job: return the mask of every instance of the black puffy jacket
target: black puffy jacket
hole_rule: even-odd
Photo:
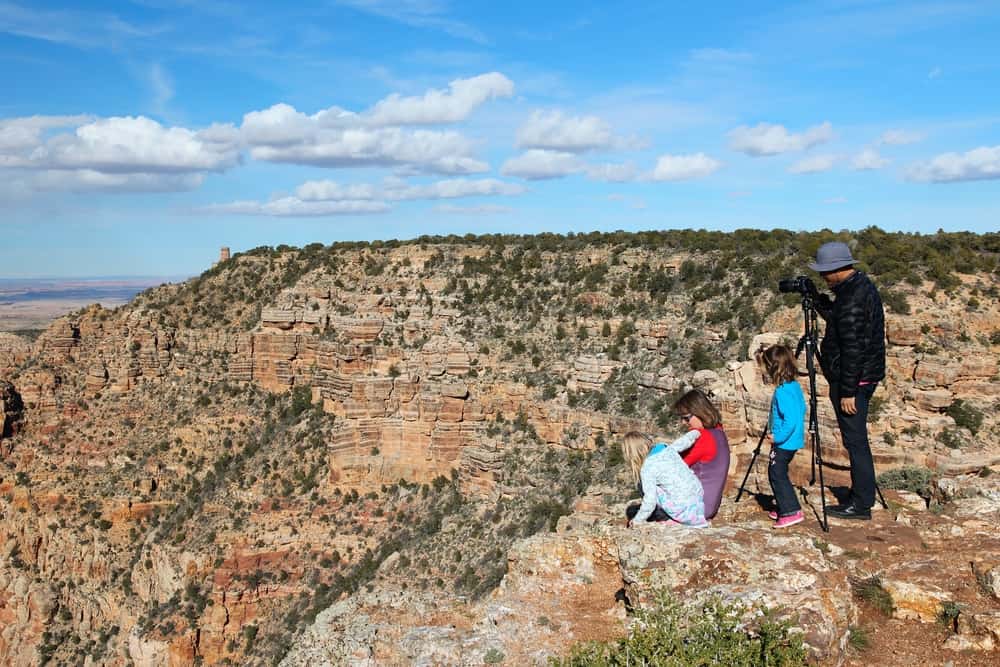
[[[832,302],[826,294],[817,299],[817,311],[826,321],[826,329],[820,348],[820,362],[825,377],[841,397],[855,397],[860,382],[879,382],[885,377],[885,335],[883,306],[878,290],[865,273],[856,270],[851,276],[832,288],[836,298]]]

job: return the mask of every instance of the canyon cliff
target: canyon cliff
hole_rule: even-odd
[[[803,320],[797,296],[776,294],[776,279],[796,275],[827,234],[681,232],[441,239],[267,248],[232,255],[190,282],[150,289],[115,311],[93,306],[57,320],[34,340],[0,333],[0,663],[17,665],[360,664],[527,664],[566,654],[578,641],[622,637],[633,613],[665,590],[692,603],[712,595],[774,610],[802,635],[811,661],[841,665],[857,658],[848,639],[872,619],[859,582],[874,582],[895,601],[885,618],[958,663],[985,664],[1000,642],[1000,479],[992,473],[1000,463],[1000,280],[997,236],[943,235],[925,238],[866,230],[851,240],[887,303],[887,376],[873,404],[873,451],[888,503],[868,526],[842,525],[776,534],[752,495],[769,493],[765,452],[749,471],[748,498],[732,503],[766,420],[770,393],[749,359],[762,343],[799,340]],[[689,387],[700,387],[719,405],[734,454],[722,511],[708,530],[624,529],[621,517],[632,490],[616,447],[629,429],[676,436],[671,402]],[[821,377],[818,383],[819,431],[826,484],[847,486],[847,462]],[[791,470],[811,513],[822,509],[807,453]]]

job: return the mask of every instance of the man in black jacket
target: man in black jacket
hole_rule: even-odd
[[[828,515],[847,519],[870,519],[876,491],[875,471],[867,431],[868,405],[878,382],[885,378],[885,342],[883,306],[878,291],[866,274],[854,268],[855,262],[847,245],[841,242],[829,242],[818,249],[815,263],[810,264],[810,268],[819,272],[836,297],[833,301],[825,294],[815,300],[817,312],[826,320],[826,329],[820,349],[820,364],[829,385],[829,392],[845,447],[849,455],[851,470],[851,493],[847,503],[829,508]]]

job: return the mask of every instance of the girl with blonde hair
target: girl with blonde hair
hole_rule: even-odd
[[[641,504],[628,523],[632,527],[648,520],[665,520],[669,522],[699,528],[707,526],[702,485],[698,479],[683,461],[677,451],[690,448],[699,435],[697,431],[691,431],[671,444],[657,443],[647,435],[634,431],[626,434],[622,443],[622,454],[632,473],[633,478],[640,486],[643,498]]]

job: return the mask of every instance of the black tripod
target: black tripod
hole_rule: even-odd
[[[818,468],[822,513],[821,526],[824,532],[829,532],[823,473],[823,462],[819,435],[816,382],[816,360],[819,356],[817,314],[812,294],[807,290],[802,292],[802,303],[804,326],[804,332],[796,347],[796,358],[804,349],[806,353],[806,364],[809,381],[809,407],[808,426],[809,440],[812,448],[810,486],[816,483],[816,473]]]
[[[803,289],[801,294],[805,330],[796,347],[796,358],[806,349],[806,363],[809,379],[809,438],[812,449],[812,471],[809,485],[815,484],[817,468],[819,471],[822,512],[821,526],[824,532],[829,532],[823,475],[822,453],[820,447],[818,420],[815,361],[818,356],[817,316],[812,295]],[[747,480],[759,454],[769,426],[765,425],[739,489],[735,502],[740,502]]]

